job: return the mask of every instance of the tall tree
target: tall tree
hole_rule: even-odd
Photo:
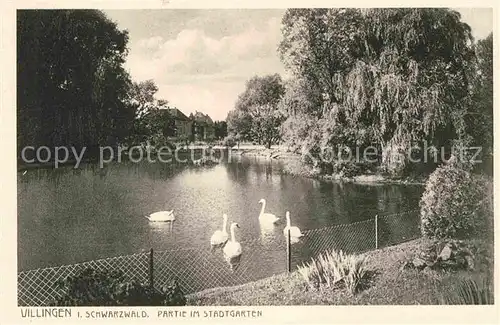
[[[118,143],[125,137],[134,115],[133,110],[128,101],[129,97],[130,77],[123,68],[127,50],[128,35],[126,31],[122,31],[100,11],[94,10],[18,10],[17,15],[17,69],[18,149],[27,146],[74,146],[78,148],[87,147],[87,154],[94,152],[98,145],[110,145]]]
[[[159,102],[156,100],[155,95],[159,90],[157,86],[154,81],[150,79],[151,80],[147,80],[139,82],[133,82],[131,89],[131,95],[132,101],[136,106],[136,117],[140,117],[149,112],[158,109],[158,106],[167,104],[167,101],[163,101]]]
[[[467,122],[468,132],[472,137],[475,145],[482,146],[486,154],[492,153],[493,141],[493,35],[491,32],[488,37],[477,42],[475,46],[476,58],[475,64],[471,66],[471,71],[472,87],[468,114],[467,115]]]
[[[234,112],[230,112],[228,116],[228,129],[244,138],[263,144],[268,148],[273,144],[280,140],[280,127],[283,120],[283,113],[279,109],[279,103],[284,94],[285,90],[281,77],[277,74],[262,77],[256,76],[248,80],[244,92],[240,94],[236,103]]]
[[[158,91],[158,87],[153,80],[147,80],[139,82],[133,82],[130,92],[131,100],[134,106],[136,112],[133,127],[133,131],[128,139],[129,145],[149,144],[155,146],[162,146],[167,144],[167,138],[175,135],[175,122],[168,110],[168,100],[155,98]]]
[[[225,121],[215,121],[214,124],[214,132],[215,138],[220,140],[227,136],[228,132],[227,131],[227,122]]]

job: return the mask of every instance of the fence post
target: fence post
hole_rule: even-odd
[[[153,260],[153,248],[150,249],[149,264],[149,283],[151,288],[153,289],[154,287],[154,277],[153,273],[154,269]]]
[[[290,229],[288,229],[287,232],[286,240],[287,244],[287,272],[290,273],[291,271],[291,252],[290,233]]]
[[[378,249],[379,245],[378,240],[378,215],[376,215],[375,218],[375,249]]]

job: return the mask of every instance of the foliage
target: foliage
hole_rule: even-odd
[[[404,264],[403,268],[415,268],[421,270],[428,268],[435,270],[472,270],[475,266],[474,260],[477,253],[477,250],[475,246],[464,241],[446,239],[448,240],[437,240],[423,247],[419,255]]]
[[[343,283],[348,290],[353,294],[357,292],[360,287],[362,281],[367,274],[366,263],[366,259],[362,256],[346,254],[340,251],[333,250],[319,255],[316,259],[312,258],[310,262],[298,267],[298,271],[305,282],[313,288],[319,288],[324,287],[329,288],[333,288]]]
[[[442,304],[457,305],[485,305],[494,304],[494,293],[492,285],[487,277],[481,281],[477,281],[473,279],[468,278],[462,280],[457,287],[452,288],[442,297],[441,302]]]
[[[57,300],[51,303],[55,306],[158,306],[162,305],[169,306],[181,306],[186,304],[186,300],[182,292],[175,281],[170,285],[164,288],[160,291],[135,281],[127,281],[121,271],[100,271],[88,268],[75,275],[59,281],[55,284],[62,294]]]
[[[333,173],[345,177],[352,177],[361,174],[361,169],[359,165],[352,161],[349,161],[339,160],[333,163]]]
[[[469,107],[465,120],[467,131],[473,139],[471,145],[481,147],[483,156],[486,164],[483,164],[486,170],[490,169],[489,173],[492,174],[493,135],[493,36],[491,32],[487,38],[478,41],[475,45],[476,60],[471,65],[470,71],[471,87],[471,94],[468,105]]]
[[[225,121],[217,121],[215,122],[214,123],[214,133],[215,139],[219,139],[217,140],[223,139],[228,135],[227,126],[227,122]]]
[[[136,117],[141,117],[148,112],[157,109],[154,104],[155,104],[155,95],[159,89],[153,80],[146,80],[141,82],[133,82],[130,92],[132,102],[137,106],[136,113]],[[159,104],[163,105],[167,105],[167,102],[163,100]]]
[[[281,139],[281,125],[284,119],[284,114],[279,108],[279,103],[284,93],[284,86],[281,77],[277,74],[260,77],[256,76],[247,81],[245,91],[239,95],[234,110],[228,113],[227,122],[227,126],[229,133],[236,135],[245,140],[256,142],[260,144],[264,144],[269,148]]]
[[[133,82],[131,93],[131,100],[134,105],[136,113],[132,128],[132,132],[127,139],[127,144],[131,146],[140,145],[146,146],[147,145],[155,147],[164,146],[173,146],[167,140],[168,137],[175,136],[176,130],[175,122],[168,112],[168,101],[161,99],[156,99],[155,95],[158,90],[158,88],[152,79],[140,82]]]
[[[134,109],[129,100],[130,77],[123,67],[127,53],[128,33],[118,29],[116,24],[98,10],[18,10],[17,15],[17,65],[18,149],[28,146],[74,146],[78,151],[87,146],[86,155],[98,154],[98,146],[117,145],[129,134],[134,115]]]
[[[229,135],[225,137],[223,141],[224,146],[232,148],[233,147],[237,144],[237,140],[234,135]]]
[[[404,171],[408,162],[407,157],[394,154],[426,141],[437,146],[449,146],[448,142],[443,140],[462,137],[466,132],[464,117],[468,109],[467,100],[469,85],[468,71],[475,56],[470,45],[472,38],[469,26],[460,21],[460,15],[455,11],[444,9],[390,9],[288,9],[282,20],[283,39],[280,44],[279,51],[282,61],[295,80],[287,88],[284,99],[289,107],[285,133],[295,147],[302,145],[302,150],[313,150],[312,156],[317,157],[321,150],[309,144],[320,142],[321,147],[377,145],[381,150],[381,161],[389,173],[399,174]],[[317,130],[307,128],[311,125],[317,125]]]
[[[471,236],[480,224],[483,224],[487,214],[487,207],[485,201],[490,194],[487,190],[486,185],[483,180],[473,176],[471,173],[455,164],[451,163],[438,168],[429,176],[425,190],[420,201],[421,221],[421,227],[423,235],[433,238],[466,238]]]

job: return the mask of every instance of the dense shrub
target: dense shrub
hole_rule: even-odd
[[[234,147],[237,143],[237,142],[233,135],[229,135],[225,137],[223,141],[224,146],[231,148]]]
[[[372,174],[376,169],[376,163],[366,161],[344,160],[340,159],[333,162],[332,167],[332,173],[345,177],[351,178],[352,177],[365,174]]]
[[[474,245],[469,242],[465,241],[451,239],[437,240],[429,244],[422,247],[419,255],[404,263],[402,268],[414,268],[420,270],[428,268],[434,270],[463,270],[467,269],[471,270],[475,268],[475,261],[478,250]]]
[[[100,271],[89,268],[80,272],[74,276],[70,276],[63,280],[60,280],[55,283],[56,288],[61,291],[61,296],[51,303],[51,305],[58,306],[160,306],[164,305],[169,306],[181,306],[186,304],[186,300],[176,281],[160,290],[155,289],[135,281],[127,281],[121,271]]]
[[[358,175],[362,172],[361,171],[360,167],[354,161],[350,161],[338,160],[340,161],[335,161],[333,164],[333,173],[336,174],[340,175],[343,177],[353,177]]]
[[[322,254],[316,258],[312,258],[310,262],[298,267],[298,272],[309,286],[313,288],[333,288],[343,283],[350,293],[356,293],[359,289],[361,282],[367,275],[366,260],[363,256],[345,254],[342,251],[338,252],[333,250]]]
[[[420,202],[421,220],[421,228],[423,235],[432,238],[467,238],[472,235],[479,225],[483,224],[487,213],[488,207],[487,203],[489,194],[486,188],[484,181],[478,177],[473,176],[470,172],[453,163],[439,167],[430,175]]]

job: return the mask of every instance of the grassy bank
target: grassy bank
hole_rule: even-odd
[[[402,269],[402,264],[417,254],[420,248],[429,243],[425,238],[374,251],[366,253],[370,276],[362,291],[355,295],[351,295],[347,290],[342,288],[323,290],[310,289],[301,279],[300,275],[296,272],[274,276],[269,278],[235,287],[212,289],[189,296],[188,305],[418,305],[441,304],[444,296],[449,296],[462,279],[472,278],[476,279],[493,278],[493,240],[490,245],[484,241],[476,240],[472,241],[479,249],[474,270],[449,272],[428,270],[420,271],[413,269]]]

